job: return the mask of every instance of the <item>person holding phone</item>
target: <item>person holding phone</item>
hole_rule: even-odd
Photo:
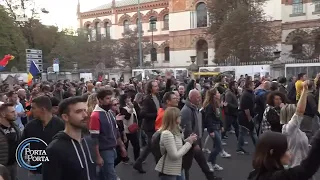
[[[133,148],[135,161],[136,160],[137,160],[140,155],[140,149],[139,138],[138,134],[139,130],[138,122],[137,113],[132,102],[131,103],[131,98],[128,94],[124,93],[126,94],[121,95],[119,100],[120,104],[120,114],[124,116],[122,121],[123,121],[125,136],[127,137],[127,141],[125,142],[126,148],[127,150],[128,148],[129,142],[130,142]]]

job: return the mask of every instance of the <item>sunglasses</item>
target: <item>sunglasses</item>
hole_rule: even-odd
[[[120,104],[118,103],[114,104],[112,105],[114,106],[118,106]]]

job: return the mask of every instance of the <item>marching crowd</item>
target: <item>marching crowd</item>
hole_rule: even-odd
[[[249,154],[245,147],[245,137],[249,135],[256,149],[253,155],[253,171],[249,173],[248,180],[310,180],[320,167],[320,150],[319,113],[318,109],[320,82],[320,74],[310,81],[304,72],[288,80],[284,76],[274,80],[267,76],[258,78],[245,75],[236,80],[231,77],[221,76],[214,78],[188,79],[181,81],[174,79],[169,73],[156,79],[139,81],[133,78],[127,83],[110,80],[81,82],[60,81],[35,83],[30,87],[20,83],[0,94],[0,180],[17,180],[17,167],[16,150],[20,142],[26,139],[35,137],[43,140],[48,146],[31,146],[31,148],[45,150],[49,160],[45,162],[35,170],[29,171],[28,178],[36,180],[119,180],[115,168],[120,163],[131,164],[138,173],[145,173],[143,165],[149,154],[153,155],[156,164],[155,168],[161,180],[190,180],[189,172],[195,158],[207,180],[222,180],[213,172],[225,170],[219,164],[219,158],[230,158],[230,154],[223,149],[229,136],[233,134],[237,137],[237,153],[241,155]],[[133,158],[129,157],[127,151],[133,149]],[[207,147],[210,139],[213,143],[213,147]],[[132,148],[128,149],[130,143]]]

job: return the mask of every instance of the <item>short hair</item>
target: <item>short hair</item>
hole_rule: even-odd
[[[50,99],[51,101],[52,107],[59,106],[60,100],[59,99],[55,97],[51,97]]]
[[[246,81],[245,79],[245,83],[244,86],[246,89],[250,87],[249,86],[253,85],[253,81],[247,79]],[[249,76],[248,75],[248,77],[249,77]]]
[[[283,84],[287,82],[287,81],[286,77],[279,77],[278,82],[281,84]]]
[[[72,105],[76,104],[81,102],[86,103],[86,99],[82,98],[84,97],[78,96],[74,96],[76,97],[70,97],[66,99],[65,99],[59,104],[58,113],[60,117],[63,114],[68,114],[70,111],[69,106]]]
[[[271,92],[272,91],[276,91],[279,87],[278,83],[276,82],[271,82],[270,87]]]
[[[299,73],[298,75],[298,79],[300,79],[305,75],[307,74],[305,73]]]
[[[7,97],[11,97],[15,94],[17,94],[16,91],[11,90],[11,92],[10,90],[7,94]]]
[[[162,101],[165,105],[169,99],[170,101],[171,99],[171,95],[175,95],[176,94],[172,91],[168,91],[170,92],[166,92],[163,97]]]
[[[310,80],[307,85],[308,85],[308,89],[311,90],[313,89],[315,85],[314,80]]]
[[[97,95],[97,99],[103,100],[101,99],[103,99],[107,96],[112,96],[113,94],[113,92],[111,90],[107,89],[102,89],[98,91]]]
[[[52,103],[49,97],[44,95],[42,96],[37,97],[33,99],[32,98],[32,103],[36,104],[37,106],[45,108],[47,111],[51,111],[52,109]]]
[[[8,107],[12,107],[15,105],[11,103],[4,103],[0,105],[0,112],[2,112],[6,110],[7,110]]]

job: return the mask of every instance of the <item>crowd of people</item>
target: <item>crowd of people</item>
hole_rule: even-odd
[[[215,171],[225,170],[219,164],[219,157],[228,158],[233,156],[224,150],[228,136],[234,134],[237,139],[237,154],[247,155],[245,136],[249,135],[256,148],[253,157],[253,171],[248,175],[248,180],[310,180],[320,167],[320,142],[318,101],[319,103],[320,74],[313,80],[309,80],[304,72],[288,80],[284,76],[274,80],[269,77],[255,78],[245,75],[236,80],[231,77],[219,76],[215,78],[187,79],[181,83],[168,73],[155,79],[139,81],[133,77],[128,83],[105,80],[101,82],[77,82],[63,81],[34,83],[30,88],[22,83],[13,87],[0,95],[0,180],[17,180],[17,172],[16,148],[23,140],[34,137],[42,139],[48,146],[37,146],[32,148],[45,150],[49,160],[45,162],[35,170],[29,171],[29,178],[36,180],[119,180],[115,167],[120,163],[131,164],[136,171],[142,174],[146,172],[143,166],[149,154],[153,154],[156,165],[154,169],[162,180],[190,180],[189,172],[194,158],[208,180],[218,180],[223,178],[215,176]],[[129,149],[133,149],[133,158],[128,156]],[[207,147],[211,139],[214,147]],[[130,143],[133,148],[128,148]]]

